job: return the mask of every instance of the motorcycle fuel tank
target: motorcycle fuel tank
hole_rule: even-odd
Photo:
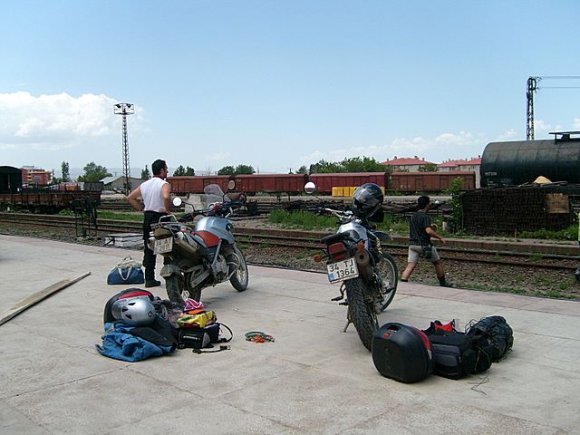
[[[195,227],[195,231],[207,231],[211,232],[217,236],[231,244],[236,243],[232,233],[230,232],[233,227],[232,223],[228,219],[217,217],[209,217],[205,216],[197,222]]]

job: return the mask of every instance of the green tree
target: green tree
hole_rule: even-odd
[[[317,173],[330,173],[345,172],[343,167],[338,163],[327,162],[323,159],[317,163],[310,166],[310,174]]]
[[[251,174],[255,173],[255,171],[253,167],[249,165],[240,164],[234,168],[233,166],[227,166],[223,167],[218,171],[218,175],[230,175],[247,174]]]
[[[254,168],[250,165],[247,165],[241,164],[237,166],[235,170],[235,174],[251,174],[255,173],[255,172]]]
[[[456,177],[451,183],[451,185],[447,192],[451,194],[451,218],[452,230],[455,232],[459,231],[463,226],[463,215],[462,202],[460,197],[462,193],[463,187],[463,181],[460,177]]]
[[[71,181],[70,178],[70,176],[69,163],[64,161],[61,164],[61,172],[62,176],[61,178],[62,182],[66,182]]]
[[[144,170],[141,171],[141,180],[147,180],[151,177],[150,172],[147,165],[146,165],[144,169]]]
[[[220,170],[219,169],[217,174],[220,175],[234,175],[235,171],[235,168],[232,166],[224,166]]]
[[[188,166],[185,168],[181,165],[174,171],[173,176],[193,176],[196,174],[195,173],[194,169]]]
[[[308,168],[304,165],[300,167],[297,172],[299,174],[308,174]]]
[[[93,162],[89,162],[83,169],[85,172],[85,174],[78,177],[78,181],[85,182],[95,182],[99,181],[108,176],[112,176],[112,174],[108,172],[107,168],[96,164]]]
[[[317,163],[310,166],[310,173],[333,173],[356,172],[384,172],[388,170],[388,167],[378,162],[374,158],[366,157],[355,157],[353,158],[346,158],[339,162],[328,162],[324,160],[321,160]]]
[[[355,158],[345,159],[341,162],[341,166],[344,168],[345,172],[384,172],[386,169],[385,165],[378,162],[373,158],[365,157],[361,158],[356,156]]]

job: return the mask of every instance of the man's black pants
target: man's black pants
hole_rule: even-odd
[[[151,224],[158,223],[160,217],[166,214],[153,211],[145,211],[144,216],[143,230],[144,248],[144,252],[143,265],[145,269],[145,281],[151,281],[155,279],[156,256],[152,250],[148,247],[149,234],[151,231]]]

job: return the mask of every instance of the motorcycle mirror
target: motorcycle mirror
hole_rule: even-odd
[[[173,205],[176,207],[178,207],[182,205],[182,201],[181,198],[177,197],[175,197],[172,201]]]
[[[230,178],[227,185],[228,191],[231,191],[235,189],[236,185],[236,184],[235,180],[231,179]]]
[[[313,193],[316,189],[316,187],[314,183],[312,182],[307,182],[304,187],[304,191],[308,194],[309,194]]]

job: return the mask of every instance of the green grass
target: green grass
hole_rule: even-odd
[[[336,229],[338,225],[338,220],[334,216],[320,215],[305,211],[290,212],[283,210],[273,210],[269,216],[269,222],[277,224],[287,228],[298,228],[308,230],[315,230]],[[404,234],[408,234],[409,229],[408,222],[404,219],[397,219],[387,215],[382,223],[377,224],[377,228],[382,231]]]
[[[123,220],[124,221],[143,221],[143,214],[138,212],[123,212],[101,211],[97,211],[97,217],[101,219]]]
[[[523,231],[518,233],[519,238],[537,239],[560,240],[578,240],[578,225],[572,225],[567,228],[558,231],[542,229],[535,231]]]

